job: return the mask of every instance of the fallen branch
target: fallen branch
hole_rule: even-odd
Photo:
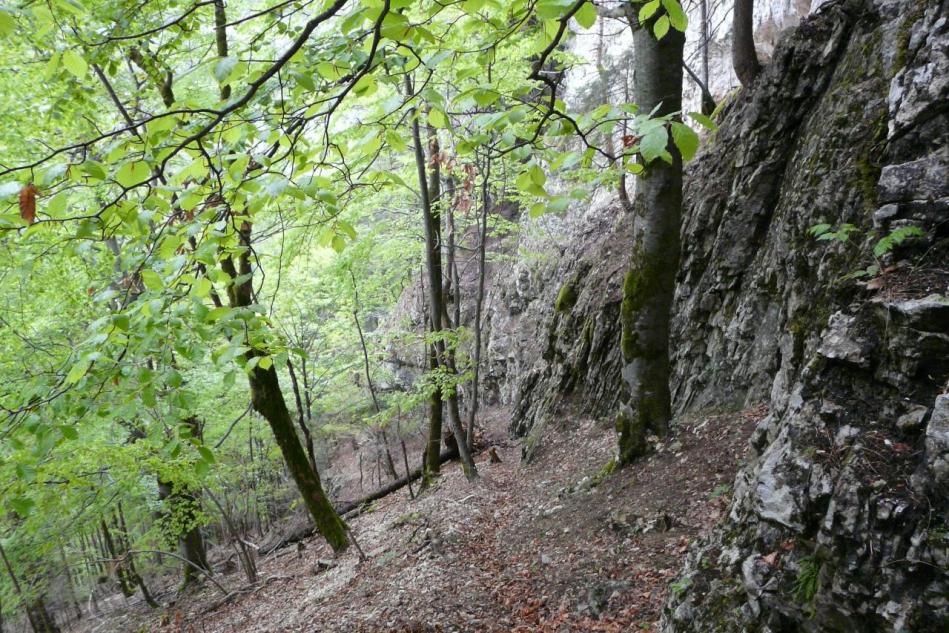
[[[358,515],[369,503],[385,497],[395,492],[422,477],[423,469],[419,467],[406,476],[402,477],[383,487],[357,500],[343,503],[336,508],[338,514],[344,518]],[[308,521],[297,526],[273,542],[261,544],[258,549],[260,555],[265,556],[291,544],[298,542],[313,535],[314,531],[313,525]],[[458,456],[457,449],[444,450],[439,456],[439,464],[444,463]]]

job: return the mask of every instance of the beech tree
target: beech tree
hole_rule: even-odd
[[[438,472],[443,411],[470,479],[477,473],[471,449],[476,424],[486,249],[500,207],[523,208],[527,219],[585,202],[593,189],[642,173],[644,199],[672,209],[680,165],[699,142],[668,93],[670,59],[681,77],[682,7],[674,0],[643,2],[637,17],[650,28],[636,67],[637,80],[656,73],[634,96],[641,104],[604,104],[576,112],[564,101],[560,80],[575,62],[564,48],[573,31],[592,27],[598,7],[588,0],[470,0],[449,3],[418,0],[320,0],[310,3],[200,2],[110,0],[88,4],[55,1],[0,11],[0,36],[10,72],[0,76],[7,125],[0,132],[0,241],[8,254],[0,265],[0,376],[0,474],[9,484],[1,493],[0,538],[12,555],[2,586],[12,588],[37,563],[55,577],[67,575],[82,597],[105,597],[97,579],[110,569],[126,590],[148,592],[149,583],[170,565],[215,584],[203,542],[263,537],[299,500],[322,537],[340,554],[353,540],[323,479],[330,454],[354,436],[398,437],[427,425],[427,476]],[[668,254],[657,247],[677,217],[659,217],[659,206],[643,205],[646,230],[634,267],[665,292]],[[632,289],[624,351],[653,353],[666,294],[643,294],[639,305]],[[419,284],[425,287],[427,320],[382,335],[367,325]],[[398,388],[383,365],[390,344],[426,350],[417,381]],[[474,336],[461,320],[461,257],[479,269]],[[28,609],[43,596],[41,584],[2,607]],[[618,147],[598,147],[594,140],[627,130]],[[251,554],[238,548],[248,580],[256,577]],[[647,275],[652,256],[660,257],[661,281]],[[415,474],[403,449],[406,481]]]
[[[621,465],[628,463],[645,453],[648,433],[665,434],[672,414],[669,345],[671,309],[679,261],[682,202],[682,162],[695,154],[699,142],[681,118],[684,36],[688,18],[676,3],[653,1],[643,5],[636,16],[628,15],[633,30],[634,78],[633,97],[640,110],[650,112],[655,117],[639,127],[638,149],[642,159],[635,196],[627,208],[634,228],[630,264],[623,287],[621,348],[624,362],[622,373],[628,392],[623,394],[616,422],[619,437],[618,460]],[[702,114],[690,113],[692,118],[707,125],[712,125]]]

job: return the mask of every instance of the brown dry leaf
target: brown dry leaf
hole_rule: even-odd
[[[36,198],[37,190],[34,185],[31,183],[23,187],[19,194],[19,205],[21,218],[31,225],[35,222],[36,212]]]

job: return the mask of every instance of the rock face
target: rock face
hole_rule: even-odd
[[[777,46],[762,76],[726,108],[719,129],[687,176],[682,262],[673,316],[674,397],[677,412],[740,408],[766,401],[771,412],[753,436],[754,456],[737,479],[730,513],[721,526],[693,548],[662,625],[665,632],[735,632],[949,631],[949,200],[949,28],[943,4],[935,0],[840,0],[825,3]],[[501,268],[488,300],[486,387],[494,399],[513,404],[512,431],[536,436],[569,405],[593,416],[611,417],[621,391],[618,316],[630,223],[617,205],[601,200],[579,217],[553,220],[523,246],[535,255]],[[820,223],[845,232],[847,240],[816,241],[809,230]]]
[[[732,106],[716,139],[691,173],[683,265],[675,314],[676,400],[678,410],[770,400],[771,412],[753,435],[754,457],[736,480],[733,504],[726,521],[690,552],[681,592],[671,598],[663,624],[664,632],[730,632],[943,631],[949,629],[949,444],[949,308],[945,276],[926,277],[947,267],[949,96],[949,27],[938,2],[869,1],[830,3],[783,43],[760,82]],[[900,256],[915,262],[911,274],[894,270],[864,285],[844,277],[873,261],[867,255],[880,238],[912,224],[927,234],[883,257],[885,267]],[[849,242],[823,246],[808,238],[808,228],[820,222],[857,227]]]
[[[579,407],[593,415],[609,415],[615,410],[620,382],[619,312],[622,295],[621,282],[626,263],[626,249],[631,237],[631,226],[623,216],[622,207],[613,199],[600,199],[583,213],[544,219],[519,240],[519,259],[513,264],[500,267],[488,296],[485,324],[486,345],[485,396],[490,401],[513,405],[511,428],[515,434],[539,433],[546,422],[565,406]]]

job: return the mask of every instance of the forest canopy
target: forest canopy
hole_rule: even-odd
[[[201,527],[214,523],[233,536],[250,528],[260,531],[301,498],[320,532],[338,552],[352,541],[318,475],[333,445],[357,436],[383,437],[385,468],[396,471],[386,435],[426,434],[426,407],[444,404],[463,462],[474,432],[480,338],[460,317],[459,266],[485,271],[485,244],[517,228],[510,217],[561,212],[602,184],[613,187],[657,161],[673,164],[696,153],[699,138],[676,111],[644,110],[602,94],[599,103],[567,104],[561,87],[564,75],[589,63],[568,49],[574,32],[590,28],[603,8],[587,0],[207,0],[13,2],[0,7],[4,123],[0,136],[0,240],[5,254],[0,275],[0,385],[0,538],[6,562],[0,597],[7,615],[24,606],[37,619],[45,590],[70,567],[73,592],[86,592],[100,574],[115,573],[126,592],[143,585],[141,568],[182,565],[180,560],[136,556],[182,548],[186,581],[207,571]],[[637,21],[659,40],[687,26],[677,0],[636,3]],[[406,386],[384,361],[393,345],[419,348],[421,378]],[[377,324],[414,287],[424,320]],[[440,435],[429,436],[424,470],[437,473]],[[122,561],[109,573],[104,560]],[[712,126],[696,112],[692,122]]]

